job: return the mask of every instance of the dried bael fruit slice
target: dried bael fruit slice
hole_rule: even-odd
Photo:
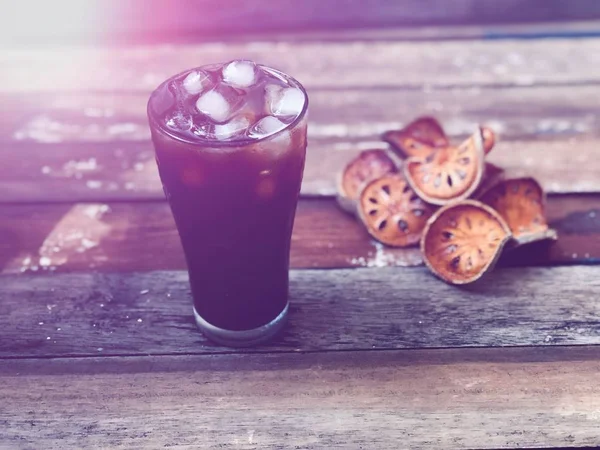
[[[503,181],[505,172],[504,169],[501,168],[492,163],[486,162],[484,169],[484,174],[478,188],[472,196],[474,198],[479,198],[491,188]]]
[[[488,206],[474,200],[466,200],[443,207],[437,211],[428,221],[421,240],[421,250],[426,264],[434,274],[450,284],[466,284],[478,280],[483,274],[492,269],[504,246],[511,236],[509,227],[499,214]]]
[[[487,154],[491,151],[494,146],[496,142],[496,139],[494,131],[491,128],[487,127],[481,127],[481,134],[482,134],[484,150],[485,154]]]
[[[338,180],[338,194],[337,199],[340,206],[345,210],[351,213],[356,213],[356,204],[360,190],[365,183],[388,173],[393,173],[397,172],[397,167],[394,161],[385,150],[379,149],[363,151],[346,165]]]
[[[482,179],[484,168],[484,152],[482,130],[478,129],[474,134],[457,147],[448,146],[438,149],[426,158],[412,157],[406,160],[404,167],[404,173],[411,186],[424,201],[437,205],[444,205],[452,201],[466,199],[477,189]]]
[[[404,247],[418,243],[423,229],[427,220],[433,213],[433,209],[418,197],[400,174],[388,174],[370,182],[364,187],[359,196],[358,209],[360,217],[370,235],[384,244],[396,247]]]
[[[504,219],[511,229],[514,239],[518,245],[546,239],[557,239],[556,231],[549,228],[544,214],[545,202],[545,195],[542,188],[534,178],[523,178],[507,180],[493,187],[482,195],[481,200],[496,210]]]
[[[402,158],[407,158],[412,156],[423,157],[427,157],[435,148],[449,146],[448,140],[441,126],[436,119],[429,117],[420,117],[402,129],[389,131],[383,134],[382,139],[390,144],[393,150]]]

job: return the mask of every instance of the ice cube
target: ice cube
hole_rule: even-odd
[[[264,88],[268,97],[276,95],[284,89],[283,86],[282,86],[275,84],[267,84]]]
[[[282,95],[282,91],[285,89],[282,86],[274,84],[267,84],[264,88],[265,92],[264,97],[264,103],[266,107],[266,113],[272,115],[274,107],[279,101]]]
[[[191,128],[190,132],[199,137],[205,139],[214,139],[214,129],[215,123],[205,116],[203,115],[195,115],[194,118],[194,122]]]
[[[175,111],[166,117],[166,126],[171,129],[175,131],[189,131],[193,124],[193,121],[191,116],[181,111]]]
[[[276,157],[286,152],[291,144],[291,135],[290,131],[285,129],[286,125],[274,116],[266,116],[255,124],[249,131],[248,134],[251,138],[258,139],[269,137],[269,138],[258,143],[256,149],[273,157]],[[278,133],[274,136],[270,136],[276,133]]]
[[[257,122],[249,131],[250,137],[257,139],[263,138],[270,135],[275,133],[280,130],[286,127],[286,124],[282,122],[277,118],[273,116],[266,116]]]
[[[293,87],[281,89],[276,89],[276,87],[267,86],[265,89],[266,93],[265,97],[266,97],[267,108],[270,114],[277,116],[297,116],[301,113],[305,103],[305,95],[300,89]]]
[[[254,84],[257,78],[257,67],[252,61],[242,60],[233,61],[224,66],[222,72],[223,80],[230,85],[237,87],[246,88]]]
[[[245,116],[241,116],[233,119],[223,124],[215,124],[213,132],[215,137],[220,140],[226,140],[231,138],[236,135],[240,134],[246,131],[250,125],[250,121]]]
[[[251,123],[246,116],[238,116],[222,124],[217,124],[205,118],[201,117],[197,117],[191,129],[191,132],[198,137],[209,140],[227,140],[232,138],[237,135],[245,133]]]
[[[188,94],[193,95],[199,94],[210,82],[209,76],[206,72],[202,71],[192,71],[187,75],[183,81],[183,86],[185,90]]]
[[[219,86],[201,95],[196,102],[196,109],[215,122],[221,123],[225,122],[238,110],[242,100],[240,96],[233,88],[226,86]]]
[[[212,90],[200,96],[196,103],[196,108],[202,113],[217,122],[222,122],[226,121],[230,113],[230,105],[223,95],[215,90]]]

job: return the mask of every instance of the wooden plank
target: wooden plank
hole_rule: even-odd
[[[98,143],[36,144],[26,143],[0,144],[0,155],[3,164],[0,168],[0,202],[21,203],[29,202],[133,200],[164,200],[164,195],[154,156],[154,152],[151,142],[139,142],[131,143],[115,141]]]
[[[373,41],[438,41],[442,40],[505,39],[587,38],[600,36],[599,21],[591,19],[574,21],[557,21],[518,23],[455,25],[407,27],[367,27],[356,29],[313,30],[301,32],[286,31],[266,33],[258,32],[251,35],[252,39],[256,41],[266,41],[273,40],[291,42],[317,41],[322,42]],[[239,41],[240,37],[231,35],[231,41]],[[222,36],[211,40],[225,40],[227,36]],[[248,35],[243,37],[248,40]]]
[[[86,204],[5,205],[0,208],[0,271],[6,274],[37,271],[82,272],[93,270],[104,272],[121,272],[163,270],[182,270],[186,268],[179,238],[167,203],[95,203]],[[292,239],[291,264],[292,268],[332,268],[398,266],[411,266],[421,264],[421,256],[418,248],[390,249],[372,241],[360,223],[340,210],[333,199],[307,199],[300,201]],[[550,198],[547,212],[551,225],[557,229],[560,237],[557,242],[545,242],[506,254],[505,265],[535,265],[593,263],[600,261],[600,196],[560,196]]]
[[[0,270],[4,273],[43,271],[67,272],[96,270],[105,272],[118,271],[182,270],[186,267],[179,239],[171,213],[166,203],[110,204],[11,205],[0,207]],[[420,253],[416,248],[387,251],[371,242],[365,230],[352,218],[339,210],[333,200],[300,201],[292,241],[291,267],[319,268],[348,267],[359,265],[413,265],[421,263]],[[595,255],[595,249],[588,256]],[[23,223],[31,224],[24,228]]]
[[[4,361],[0,369],[0,393],[5,401],[0,406],[2,430],[0,445],[7,448],[161,448],[165,447],[266,449],[379,448],[450,449],[481,448],[566,447],[599,445],[598,420],[600,413],[600,388],[595,381],[600,370],[600,350],[596,347],[565,349],[478,349],[267,355],[236,355],[127,358],[100,358]]]
[[[194,35],[193,33],[182,33],[167,36],[154,33],[150,36],[145,36],[111,32],[108,44],[120,46],[146,44],[195,44],[217,42],[238,43],[251,41],[260,42],[286,42],[290,43],[313,42],[386,41],[428,41],[484,39],[488,40],[505,39],[548,39],[567,38],[572,39],[600,37],[600,22],[588,16],[586,20],[566,21],[564,16],[560,21],[546,21],[501,23],[455,24],[410,26],[343,28],[327,28],[296,30],[288,28],[275,31],[255,30],[250,33],[230,33]],[[66,31],[66,25],[60,28],[53,26],[54,34],[41,30],[47,35],[43,38],[45,45],[72,45],[75,40],[71,36],[57,34]],[[16,47],[36,45],[36,36],[23,29],[21,35],[12,35],[11,45]],[[76,41],[80,44],[87,43],[93,46],[99,44],[97,37],[90,41],[82,36]],[[80,19],[72,21],[63,16],[61,20],[70,21],[68,25],[77,27],[86,26]],[[95,24],[99,24],[96,17]]]
[[[335,195],[335,178],[346,162],[364,148],[386,146],[378,137],[387,129],[398,128],[420,114],[434,114],[442,120],[447,130],[457,141],[473,130],[477,123],[488,123],[500,133],[500,141],[490,160],[510,170],[513,175],[531,174],[539,179],[548,192],[600,192],[600,163],[595,156],[599,139],[596,131],[600,125],[595,102],[595,87],[554,87],[412,91],[378,89],[360,90],[317,90],[311,93],[311,117],[307,163],[302,193],[308,195]],[[157,199],[163,196],[155,165],[144,109],[147,96],[139,94],[50,94],[38,96],[3,96],[4,111],[0,117],[0,147],[3,164],[0,168],[0,201],[100,201],[108,199]]]
[[[148,93],[169,76],[193,66],[244,57],[276,67],[294,76],[310,89],[384,86],[409,88],[505,85],[526,86],[541,84],[578,84],[596,82],[600,77],[600,38],[581,39],[481,40],[425,42],[368,41],[326,42],[306,41],[302,42],[264,41],[169,45],[165,44],[125,46],[115,48],[78,46],[6,47],[0,56],[0,93],[28,92],[119,91]]]
[[[381,0],[365,0],[359,3],[349,0],[340,0],[334,5],[316,0],[306,0],[300,3],[289,0],[274,2],[255,0],[231,3],[217,7],[209,0],[181,0],[175,3],[164,0],[89,0],[84,3],[67,0],[56,0],[52,7],[26,0],[12,7],[11,14],[0,17],[0,25],[13,41],[96,41],[120,42],[124,39],[142,41],[162,39],[169,40],[194,37],[204,39],[217,35],[238,35],[242,32],[271,32],[285,30],[379,27],[404,25],[447,24],[526,22],[556,20],[587,20],[600,17],[600,9],[594,0],[571,0],[567,7],[562,0],[506,0],[500,9],[493,0],[455,0],[450,4],[443,0],[428,0],[425,4],[418,0],[404,0],[400,3]],[[31,10],[47,20],[30,24]]]
[[[592,266],[498,269],[484,283],[464,289],[449,286],[435,278],[424,268],[390,268],[291,272],[291,318],[282,336],[272,343],[248,351],[295,351],[539,345],[547,346],[600,344],[599,304],[600,286],[597,275],[598,269]],[[97,274],[93,273],[29,276],[3,276],[0,288],[0,358],[108,355],[125,355],[215,353],[233,350],[210,344],[198,331],[194,322],[186,272],[179,271],[136,274]]]
[[[109,142],[105,143],[88,143],[48,144],[26,143],[5,144],[0,151],[0,203],[17,203],[68,201],[98,202],[120,200],[162,200],[164,196],[156,165],[152,145],[148,142]],[[505,168],[507,176],[534,176],[547,192],[553,194],[576,193],[600,193],[600,161],[596,156],[600,143],[600,138],[588,136],[508,140],[501,140],[489,157],[489,161]],[[366,148],[386,148],[386,144],[373,138],[368,140],[338,138],[310,140],[301,192],[302,196],[336,196],[336,178],[350,160]]]
[[[311,137],[315,139],[339,138],[372,140],[391,128],[400,127],[420,115],[435,115],[445,126],[446,132],[453,137],[469,135],[476,124],[487,123],[496,128],[503,138],[512,140],[528,136],[573,136],[585,134],[598,135],[599,120],[594,95],[597,91],[597,86],[548,86],[433,89],[409,90],[372,86],[365,89],[314,89],[309,91],[310,103]],[[18,141],[48,143],[134,141],[149,140],[149,133],[146,112],[147,94],[135,93],[49,93],[45,94],[13,94],[0,96],[4,108],[0,117],[0,141]]]

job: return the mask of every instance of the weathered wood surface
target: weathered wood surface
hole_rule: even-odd
[[[434,277],[424,268],[392,268],[315,271],[291,271],[291,311],[289,323],[282,336],[271,344],[246,350],[252,352],[460,347],[467,346],[544,346],[600,344],[600,284],[597,266],[576,266],[572,267],[498,269],[480,284],[461,289],[447,285]],[[2,276],[0,288],[0,357],[175,354],[224,352],[233,350],[209,344],[197,329],[192,316],[192,304],[186,272],[179,271],[136,274],[75,274],[28,276]]]
[[[449,135],[459,137],[470,135],[476,125],[484,123],[494,128],[505,141],[523,138],[566,138],[589,135],[597,137],[599,122],[597,105],[594,101],[595,85],[576,86],[477,87],[409,89],[378,87],[338,89],[309,89],[310,104],[311,138],[316,140],[336,138],[374,140],[387,130],[402,126],[420,115],[434,115],[441,121]],[[0,117],[0,142],[22,141],[43,143],[148,141],[150,137],[146,113],[147,93],[79,93],[8,94],[0,95],[3,107]]]
[[[463,449],[467,448],[566,447],[599,445],[598,420],[600,413],[600,386],[594,382],[600,370],[599,347],[560,349],[453,349],[421,351],[357,352],[263,355],[168,356],[158,357],[60,359],[4,361],[0,368],[0,422],[2,429],[0,444],[3,448],[89,449],[102,448],[200,448],[279,449],[368,448]]]
[[[217,42],[225,43],[264,42],[289,42],[293,43],[310,42],[328,43],[333,42],[346,42],[393,41],[397,42],[428,41],[523,39],[575,39],[600,37],[599,21],[588,15],[585,20],[569,21],[544,20],[532,22],[492,23],[432,25],[396,27],[324,28],[305,30],[282,29],[276,32],[261,30],[253,31],[250,38],[247,34],[223,33],[196,35],[184,33],[169,36],[166,41],[172,44],[205,44]],[[82,36],[76,41],[81,45],[90,45],[92,49],[99,44],[113,46],[120,48],[133,45],[148,45],[165,44],[165,38],[158,33],[153,33],[152,36],[131,33],[127,35],[123,34],[117,39],[113,36],[102,43],[96,37]],[[12,31],[12,39],[6,39],[11,48],[35,47],[41,45],[36,33],[23,29]],[[55,34],[52,39],[44,38],[44,46],[62,47],[72,45],[74,41],[65,35],[58,35],[62,31],[67,31],[66,23],[59,27],[55,26],[56,22],[48,25]],[[76,27],[88,26],[79,19],[70,22],[63,12],[60,20]],[[52,12],[60,12],[59,8],[52,6]],[[38,23],[37,31],[42,32],[48,31],[41,28]],[[94,24],[99,24],[96,16]]]
[[[139,271],[185,269],[185,263],[177,231],[168,204],[160,202],[76,204],[67,203],[59,204],[0,205],[0,273],[55,271],[59,272],[114,271],[130,272]],[[370,239],[363,226],[351,216],[341,211],[333,199],[303,199],[299,204],[292,239],[291,264],[292,268],[330,268],[400,266],[420,265],[422,261],[418,248],[398,249],[386,248]],[[549,199],[547,214],[551,225],[557,229],[560,237],[558,241],[536,244],[506,254],[505,265],[535,265],[591,263],[600,261],[600,196],[554,196]]]
[[[31,202],[135,200],[160,200],[164,197],[150,142],[117,142],[49,144],[23,143],[0,144],[0,157],[3,163],[0,167],[0,203]],[[579,136],[566,138],[551,137],[534,140],[501,140],[490,155],[488,160],[505,168],[507,176],[534,176],[548,193],[600,193],[600,161],[599,155],[600,138]],[[319,139],[311,138],[309,146],[301,193],[305,196],[332,196],[336,194],[336,177],[346,164],[361,151],[370,148],[386,148],[386,144],[374,137],[369,139],[351,139],[341,138]]]
[[[500,132],[501,140],[489,160],[506,167],[511,175],[533,174],[550,193],[600,193],[597,88],[600,77],[600,38],[540,40],[401,42],[393,30],[366,31],[356,35],[324,32],[265,36],[248,43],[234,37],[202,44],[101,47],[37,45],[0,51],[0,329],[0,448],[129,448],[133,447],[270,448],[447,448],[566,447],[599,445],[600,393],[596,380],[600,367],[600,285],[597,266],[499,268],[480,284],[461,289],[445,285],[423,268],[383,267],[419,264],[419,250],[390,250],[372,242],[357,222],[337,209],[333,199],[302,199],[294,232],[291,266],[298,269],[368,267],[357,270],[292,270],[290,324],[272,344],[242,351],[212,345],[199,333],[191,315],[191,300],[183,256],[169,208],[162,198],[144,113],[148,93],[169,75],[194,65],[240,57],[251,58],[287,70],[307,85],[311,98],[310,147],[302,193],[309,196],[332,196],[336,171],[361,149],[384,145],[377,139],[384,129],[399,127],[421,113],[439,117],[455,140],[467,135],[477,123],[486,123]],[[600,261],[600,198],[596,195],[551,196],[547,214],[561,236],[559,242],[538,244],[509,253],[499,265],[593,264]],[[409,14],[414,9],[388,4],[385,9],[368,8],[364,23],[393,11]],[[165,18],[148,9],[157,22],[138,21],[140,36]],[[415,11],[447,17],[432,1]],[[565,4],[546,0],[545,7],[528,10],[543,15]],[[494,21],[524,2],[515,0],[495,12]],[[343,8],[334,25],[343,25],[355,10]],[[47,20],[60,33],[83,29],[84,20],[63,31]],[[298,21],[316,0],[299,5]],[[416,39],[440,38],[425,29]],[[461,30],[454,38],[473,37],[473,30]],[[111,33],[124,24],[111,20]]]
[[[21,42],[73,41],[110,42],[129,40],[144,41],[167,41],[193,39],[209,39],[214,36],[237,37],[243,32],[261,33],[293,30],[386,27],[402,25],[449,24],[528,22],[559,20],[587,20],[600,17],[600,8],[594,0],[572,0],[566,3],[561,0],[505,0],[500,8],[494,0],[419,0],[388,1],[384,0],[339,0],[334,4],[317,0],[306,0],[299,2],[292,0],[249,0],[216,6],[211,0],[181,0],[174,2],[167,0],[89,0],[82,2],[55,0],[52,6],[25,1],[12,5],[10,13],[0,17],[0,27],[7,30],[8,37]],[[35,5],[38,14],[47,20],[29,25],[31,11]]]
[[[484,24],[407,27],[368,27],[357,29],[311,30],[307,32],[282,31],[276,34],[272,33],[253,33],[253,39],[258,42],[274,40],[289,42],[304,42],[308,41],[331,42],[366,41],[413,41],[465,40],[482,39],[486,40],[501,39],[595,38],[600,36],[600,31],[597,20],[590,18],[587,20],[579,20],[575,22],[549,21],[521,23]],[[213,37],[212,41],[226,40],[226,36]],[[239,37],[232,36],[228,41],[240,41]]]
[[[579,84],[598,81],[600,74],[600,38],[529,40],[471,40],[428,42],[367,41],[325,42],[304,41],[222,42],[199,44],[122,46],[118,49],[80,46],[8,47],[3,49],[0,58],[0,92],[6,93],[84,91],[140,91],[148,93],[169,76],[193,66],[243,57],[277,67],[301,80],[309,89],[319,88],[372,87],[376,86],[420,88],[424,86],[465,87],[493,85],[529,86],[537,84]]]
[[[597,132],[599,125],[594,85],[574,87],[554,87],[413,91],[379,89],[361,90],[317,90],[311,93],[311,122],[309,128],[309,148],[302,192],[306,195],[334,195],[336,175],[350,159],[362,149],[387,146],[379,138],[383,131],[400,127],[420,114],[439,116],[449,134],[457,141],[470,133],[478,123],[486,123],[498,131],[500,141],[488,159],[508,169],[511,175],[532,175],[539,179],[548,192],[600,192],[600,161],[597,157],[600,140]],[[4,108],[0,122],[0,202],[73,200],[96,201],[111,199],[155,199],[163,197],[156,167],[145,114],[146,94],[70,94],[3,96]]]

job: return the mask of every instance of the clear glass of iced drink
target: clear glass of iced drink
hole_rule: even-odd
[[[279,71],[244,60],[192,69],[168,79],[153,92],[148,103],[148,114],[160,177],[176,223],[186,258],[194,303],[194,313],[197,324],[207,337],[218,343],[229,346],[249,346],[268,340],[282,328],[288,312],[288,275],[291,234],[305,161],[308,98],[304,89],[296,80]]]

